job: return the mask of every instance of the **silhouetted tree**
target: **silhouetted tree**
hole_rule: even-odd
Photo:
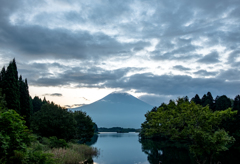
[[[37,96],[36,96],[32,99],[33,113],[32,111],[33,114],[41,109],[41,107],[43,103],[41,99],[42,98],[40,98]]]
[[[202,100],[202,106],[205,107],[207,105],[209,105],[209,108],[213,110],[214,110],[214,100],[211,93],[209,91],[206,96],[204,93],[204,97],[203,95],[201,102]]]
[[[92,136],[93,138],[94,132],[94,123],[93,123],[91,118],[84,112],[80,111],[76,111],[73,113],[74,119],[75,119],[77,123],[76,128],[76,134],[75,138],[79,140],[81,143],[85,143],[91,141]]]
[[[237,95],[234,100],[233,105],[233,110],[237,110],[238,112],[238,116],[240,112],[240,95]]]
[[[201,100],[198,94],[196,94],[194,98],[191,99],[191,101],[192,101],[196,104],[200,104],[201,106]]]
[[[67,111],[67,109],[61,107],[53,103],[49,103],[42,105],[41,110],[35,113],[34,114],[31,118],[31,128],[35,134],[37,134],[44,137],[48,137],[55,136],[59,139],[64,139],[68,141],[69,140],[74,138],[76,129],[76,122],[72,114]]]
[[[20,76],[19,79],[19,83],[20,99],[20,111],[21,115],[25,118],[26,122],[26,124],[29,128],[30,126],[30,117],[31,113],[30,108],[30,104],[29,97],[30,99],[28,88],[27,79],[25,79],[25,83],[22,79],[22,76]]]
[[[220,111],[220,110],[224,110],[230,107],[231,107],[231,101],[227,96],[223,95],[224,96],[220,96],[216,101],[216,106],[215,110]]]
[[[18,75],[16,63],[14,58],[13,61],[12,60],[7,68],[4,79],[2,80],[4,81],[3,84],[4,85],[3,94],[5,94],[6,97],[5,97],[7,104],[8,109],[12,109],[16,110],[20,115],[20,97],[19,90]]]

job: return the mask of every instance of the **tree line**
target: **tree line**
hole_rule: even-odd
[[[23,80],[22,75],[18,76],[16,61],[14,59],[9,64],[7,68],[3,67],[0,74],[0,139],[0,159],[0,163],[12,161],[16,156],[16,152],[26,153],[31,143],[31,135],[36,135],[39,142],[43,141],[42,138],[50,138],[55,143],[59,143],[64,145],[65,141],[72,141],[74,140],[80,143],[85,143],[91,139],[97,126],[93,122],[90,116],[89,116],[84,112],[78,111],[72,112],[67,109],[45,99],[42,99],[36,96],[32,99],[29,94],[27,78]]]
[[[214,99],[209,91],[206,95],[205,93],[201,99],[197,93],[189,102],[188,96],[175,100],[177,101],[170,100],[168,104],[162,103],[159,107],[155,107],[150,111],[145,114],[146,120],[142,125],[140,135],[142,142],[144,142],[144,139],[159,140],[179,141],[187,144],[191,153],[195,156],[197,163],[205,163],[207,160],[210,164],[217,153],[228,150],[230,147],[237,150],[239,149],[240,132],[240,96],[238,95],[233,99],[228,98],[226,95],[218,96]]]

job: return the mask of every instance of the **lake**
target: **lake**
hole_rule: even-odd
[[[98,158],[94,158],[94,164],[149,164],[148,160],[147,159],[147,155],[142,151],[142,147],[138,140],[138,133],[123,133],[107,132],[103,133],[103,132],[98,135],[97,140],[95,137],[95,143],[91,145],[100,149],[100,154]]]
[[[159,161],[162,161],[162,164],[175,164],[173,163],[182,164],[196,164],[195,159],[189,151],[187,145],[182,143],[176,142],[172,142],[160,140],[156,141],[150,140],[148,139],[139,141],[138,133],[127,133],[103,132],[98,135],[95,135],[92,139],[91,143],[88,143],[92,146],[100,149],[100,154],[98,158],[94,158],[94,164],[159,164]],[[235,149],[234,146],[231,150],[221,153],[216,156],[215,161],[220,161],[224,164],[228,164],[230,163],[235,164],[239,163],[239,155],[239,145]]]

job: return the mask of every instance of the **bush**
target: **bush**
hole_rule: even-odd
[[[28,157],[28,162],[26,163],[32,164],[30,163],[35,164],[55,164],[56,162],[56,160],[52,158],[54,155],[50,153],[46,153],[41,151],[30,151]]]
[[[0,161],[2,162],[11,160],[10,159],[10,157],[23,156],[25,156],[22,154],[25,154],[27,150],[27,146],[30,145],[30,141],[29,132],[27,128],[27,126],[25,126],[25,122],[22,117],[13,110],[9,110],[5,112],[0,112],[0,146],[1,144],[0,151]]]
[[[58,139],[56,138],[58,137],[54,136],[49,138],[50,142],[50,147],[53,148],[67,148],[68,147],[67,142],[63,139]]]

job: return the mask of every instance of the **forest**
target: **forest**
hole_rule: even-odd
[[[33,99],[29,94],[27,78],[23,80],[22,75],[18,76],[16,61],[14,59],[9,64],[7,68],[3,67],[0,74],[0,155],[0,163],[15,163],[28,164],[37,163],[41,164],[46,163],[50,164],[59,163],[63,164],[68,163],[91,162],[93,157],[98,155],[98,149],[83,145],[81,145],[91,140],[97,127],[90,117],[86,113],[79,111],[72,112],[52,102],[47,101],[45,98],[43,100],[36,96]]]
[[[189,152],[193,155],[197,164],[209,163],[213,163],[223,155],[223,153],[231,149],[231,152],[239,152],[240,144],[239,146],[240,132],[240,97],[238,94],[233,101],[225,95],[218,96],[214,99],[209,91],[206,95],[205,93],[201,99],[198,94],[189,101],[188,97],[178,98],[176,101],[170,100],[168,104],[162,103],[159,107],[155,107],[145,115],[146,121],[142,123],[140,135],[141,139],[140,142],[145,144],[145,149],[154,141],[161,141],[160,145],[175,145],[172,143],[177,143],[178,145],[183,145],[182,148],[187,147]],[[226,155],[225,158],[221,159],[221,161],[229,159]],[[156,161],[156,157],[151,159]]]

